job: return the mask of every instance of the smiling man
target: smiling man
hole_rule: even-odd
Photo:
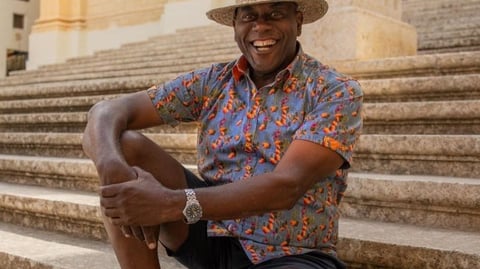
[[[236,0],[209,11],[206,16],[219,23],[233,27],[236,41],[242,53],[239,59],[228,63],[219,63],[187,74],[147,90],[96,104],[91,110],[83,141],[84,150],[95,163],[101,182],[100,199],[107,231],[122,268],[160,268],[157,251],[159,244],[172,256],[189,268],[202,269],[335,268],[345,268],[336,255],[339,216],[338,207],[346,187],[347,172],[351,162],[353,150],[362,126],[361,112],[363,93],[356,81],[331,69],[304,53],[298,40],[303,24],[319,20],[328,11],[325,0],[275,1]],[[198,122],[198,170],[200,178],[190,172],[153,142],[136,130],[163,124],[175,125],[192,121]]]

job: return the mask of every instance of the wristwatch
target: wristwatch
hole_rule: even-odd
[[[199,202],[196,197],[195,193],[193,189],[185,189],[186,198],[187,198],[186,204],[184,210],[183,208],[184,221],[188,224],[193,224],[199,221],[201,218],[203,214],[202,208]]]

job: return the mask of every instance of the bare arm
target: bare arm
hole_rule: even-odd
[[[321,178],[322,179],[335,172],[342,164],[344,160],[336,153],[322,146],[309,141],[295,140],[290,146],[282,159],[273,172],[256,176],[251,179],[232,184],[228,184],[214,188],[198,189],[197,196],[205,211],[205,218],[210,219],[229,219],[240,218],[273,211],[291,209],[307,190]]]
[[[204,219],[229,219],[240,218],[278,210],[284,210],[292,208],[297,200],[320,178],[324,178],[333,173],[341,166],[344,160],[336,153],[322,146],[308,141],[297,140],[292,143],[284,156],[274,171],[245,180],[215,187],[196,189],[197,197],[204,210]],[[185,193],[181,190],[171,190],[153,182],[157,182],[149,173],[139,170],[139,181],[103,187],[101,192],[102,198],[102,206],[109,209],[106,213],[116,225],[150,225],[181,220],[183,218],[182,211],[185,205]]]
[[[96,166],[103,185],[122,182],[131,179],[135,178],[135,174],[125,161],[120,147],[119,140],[123,132],[128,129],[140,129],[150,127],[161,123],[160,118],[153,107],[149,97],[145,92],[129,94],[113,100],[103,101],[95,105],[88,113],[88,122],[83,137],[83,148],[85,153],[92,159]]]

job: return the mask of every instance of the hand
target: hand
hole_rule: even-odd
[[[114,225],[133,226],[155,226],[167,222],[174,221],[177,219],[172,219],[173,212],[172,203],[173,191],[166,188],[149,173],[137,167],[133,167],[138,176],[137,180],[104,186],[100,187],[100,203],[104,212],[105,216],[109,218]],[[139,231],[132,231],[135,236]]]
[[[121,229],[124,235],[128,238],[134,238],[141,241],[145,242],[148,248],[153,250],[157,247],[157,243],[159,235],[160,226],[158,225],[156,226],[121,226]]]

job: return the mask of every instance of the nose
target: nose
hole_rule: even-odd
[[[259,16],[255,21],[253,26],[253,30],[256,31],[263,31],[271,29],[271,25],[270,20],[267,16]]]

